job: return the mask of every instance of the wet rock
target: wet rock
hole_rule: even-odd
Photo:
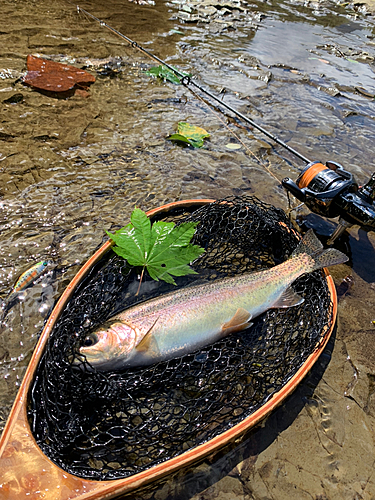
[[[322,45],[318,45],[316,48],[319,50],[323,50],[328,53],[333,54],[337,56],[351,59],[355,61],[370,61],[370,62],[374,60],[374,56],[368,52],[360,48],[356,47],[349,47],[345,45],[339,44],[326,44]]]
[[[209,23],[211,22],[228,24],[228,26],[232,26],[234,21],[241,21],[241,14],[247,14],[247,3],[240,0],[225,1],[215,0],[191,0],[187,1],[183,0],[173,0],[170,4],[176,4],[180,6],[178,17],[186,22],[202,22]],[[256,19],[256,14],[252,12],[247,17],[247,22],[252,18]],[[259,21],[260,17],[258,16],[257,20]]]
[[[375,493],[372,477],[372,470],[375,451],[372,436],[373,417],[364,411],[351,397],[345,396],[344,392],[353,375],[353,369],[347,359],[347,352],[343,342],[336,341],[332,358],[323,376],[314,391],[306,398],[313,378],[304,382],[284,405],[269,417],[262,428],[254,431],[244,445],[250,451],[250,456],[237,465],[229,475],[240,478],[248,498],[256,500],[275,499],[279,500],[302,499],[336,500],[371,499]],[[201,494],[194,496],[194,500],[219,497],[220,492],[226,488],[223,478]],[[292,408],[297,408],[304,396],[304,405],[289,425],[282,425]],[[371,410],[375,397],[375,383],[371,383]]]
[[[371,475],[374,452],[369,422],[366,416],[355,403],[347,404],[344,397],[339,398],[329,387],[320,386],[314,399],[298,417],[293,426],[285,431],[278,439],[276,456],[266,470],[259,468],[258,473],[277,499],[300,498],[311,498],[311,495],[324,495],[331,499],[351,498],[356,493],[358,488],[355,484],[360,477],[363,486]],[[312,419],[314,426],[309,425],[308,419]],[[344,445],[346,450],[344,455],[341,450]],[[311,435],[311,431],[316,433],[315,439]],[[305,442],[310,442],[310,446],[303,446]],[[321,481],[316,481],[316,477],[320,477]],[[260,460],[257,465],[262,465]]]
[[[349,355],[353,364],[358,371],[365,376],[368,375],[375,376],[375,327],[364,330],[358,330],[352,338],[346,339],[345,344]]]
[[[10,154],[3,160],[0,172],[0,193],[4,196],[11,195],[15,193],[19,193],[30,186],[48,179],[53,176],[58,169],[65,168],[69,171],[69,167],[62,157],[53,152],[51,148],[47,146],[35,146],[32,144],[25,145],[20,144],[22,151],[16,153]]]
[[[31,185],[38,181],[38,173],[27,153],[20,153],[9,157],[4,160],[4,169],[0,175],[2,182],[2,194],[5,195],[20,191],[29,185]]]
[[[52,47],[55,52],[57,50],[62,53],[68,49],[73,49],[78,40],[72,40],[74,39],[69,40],[65,39],[66,40],[56,40],[56,38],[51,36],[50,32],[46,30],[43,32],[41,29],[40,32],[36,34],[29,37],[29,41],[28,45],[30,50],[40,49],[40,47]]]
[[[6,132],[0,131],[0,140],[3,141],[13,142],[15,138],[15,136],[11,134],[7,134]]]
[[[217,13],[217,9],[213,6],[207,5],[209,6],[203,6],[203,15],[206,16],[211,16]],[[200,9],[200,13],[202,12]]]
[[[241,482],[238,478],[228,476],[223,478],[220,482],[220,489],[214,486],[210,487],[197,497],[196,496],[196,500],[215,500],[231,500],[235,498],[239,500],[245,500],[245,495],[243,486]]]
[[[368,91],[362,87],[356,86],[353,88],[359,93],[362,95],[363,95],[372,99],[375,98],[375,94],[371,92]]]
[[[249,55],[251,54],[243,53],[245,54],[241,54],[238,58],[238,61],[245,64],[247,67],[251,67],[255,69],[256,69],[260,66],[260,62],[256,57]]]
[[[346,341],[351,340],[359,336],[361,331],[366,331],[363,327],[364,325],[368,325],[368,331],[372,330],[371,325],[373,312],[364,306],[363,302],[354,297],[354,291],[353,294],[349,296],[345,296],[339,305],[340,323],[342,331],[342,338]],[[356,293],[359,286],[358,279],[356,280]]]
[[[65,237],[60,240],[58,251],[64,265],[68,265],[76,262],[78,255],[80,261],[83,262],[88,259],[95,249],[102,243],[104,235],[100,230],[96,230],[94,227],[85,225],[77,228],[72,228],[71,232]],[[86,210],[90,209],[91,204],[89,202],[86,206]]]
[[[0,81],[3,80],[13,80],[18,78],[22,76],[23,74],[24,73],[19,70],[15,69],[6,68],[4,69],[0,69]]]
[[[341,94],[339,90],[334,87],[330,87],[320,86],[319,89],[320,90],[333,97],[337,97],[342,95]]]
[[[319,123],[319,127],[315,125],[311,122],[297,121],[297,130],[301,133],[311,136],[318,137],[324,135],[332,135],[334,128],[333,124],[329,124],[323,121]]]
[[[155,500],[163,500],[168,497],[168,496],[171,491],[170,492],[171,488],[170,482],[166,482],[163,487],[162,487],[156,492],[154,496]]]
[[[242,193],[251,189],[251,181],[243,174],[243,164],[249,161],[242,151],[236,151],[232,153],[210,153],[215,160],[215,163],[210,162],[208,156],[204,165],[203,161],[199,167],[198,166],[186,173],[182,180],[181,191],[187,196],[194,198],[194,192],[201,189],[206,197],[215,199],[234,194]],[[215,164],[215,168],[211,167]]]
[[[82,99],[82,97],[71,97],[68,101],[53,99],[40,94],[28,88],[24,87],[22,92],[23,100],[14,105],[8,103],[3,105],[4,106],[0,131],[8,137],[20,138],[27,140],[34,138],[39,141],[42,136],[46,142],[59,140],[59,147],[71,147],[80,143],[85,130],[95,118],[97,112],[87,99]],[[9,97],[14,96],[14,91]]]
[[[10,96],[3,100],[3,103],[8,104],[15,104],[19,103],[23,101],[24,97],[22,93],[16,92],[17,93],[12,93]]]

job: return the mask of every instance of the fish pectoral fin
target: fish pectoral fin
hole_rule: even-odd
[[[228,334],[234,332],[240,331],[247,328],[253,324],[249,322],[252,316],[248,311],[243,308],[238,308],[234,316],[227,322],[222,325],[222,333]]]
[[[303,303],[304,302],[304,298],[299,295],[289,286],[282,294],[272,306],[272,308],[286,308],[299,305]]]
[[[137,352],[152,352],[156,354],[160,354],[160,350],[159,347],[155,338],[152,334],[152,331],[155,325],[159,318],[160,317],[158,317],[147,332],[143,338],[135,348]]]

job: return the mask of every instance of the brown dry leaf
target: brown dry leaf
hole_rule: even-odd
[[[65,92],[72,89],[77,85],[84,88],[95,81],[95,77],[86,71],[72,66],[56,62],[30,55],[27,55],[27,66],[28,72],[23,79],[23,82],[37,89],[53,92]]]

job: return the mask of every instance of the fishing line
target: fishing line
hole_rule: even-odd
[[[235,132],[230,129],[228,125],[221,117],[217,112],[213,110],[205,100],[191,89],[189,89],[194,95],[198,99],[205,105],[227,129],[246,150],[250,155],[254,157],[265,170],[279,183],[281,182],[277,177],[265,164],[261,159],[256,156],[254,152],[250,150],[250,149],[241,139]]]
[[[192,76],[184,74],[140,45],[136,42],[109,25],[78,5],[76,7],[78,13],[82,12],[84,14],[99,23],[99,24],[126,41],[134,48],[140,51],[169,69],[171,71],[177,76],[178,76],[182,84],[190,90],[189,85],[193,86],[220,105],[225,108],[250,125],[265,135],[277,144],[281,146],[293,154],[306,163],[311,163],[311,161],[293,148],[280,139],[276,136],[272,134],[249,118],[200,85],[193,80]],[[300,172],[301,168],[296,167]]]

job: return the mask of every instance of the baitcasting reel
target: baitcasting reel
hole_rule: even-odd
[[[353,225],[359,225],[365,229],[375,231],[375,172],[365,185],[359,188],[352,174],[347,171],[340,165],[334,162],[329,161],[324,165],[318,162],[312,162],[307,165],[295,182],[288,178],[283,179],[282,185],[299,200],[305,203],[312,212],[329,218],[340,217],[338,226],[328,241],[329,245],[346,230]]]

